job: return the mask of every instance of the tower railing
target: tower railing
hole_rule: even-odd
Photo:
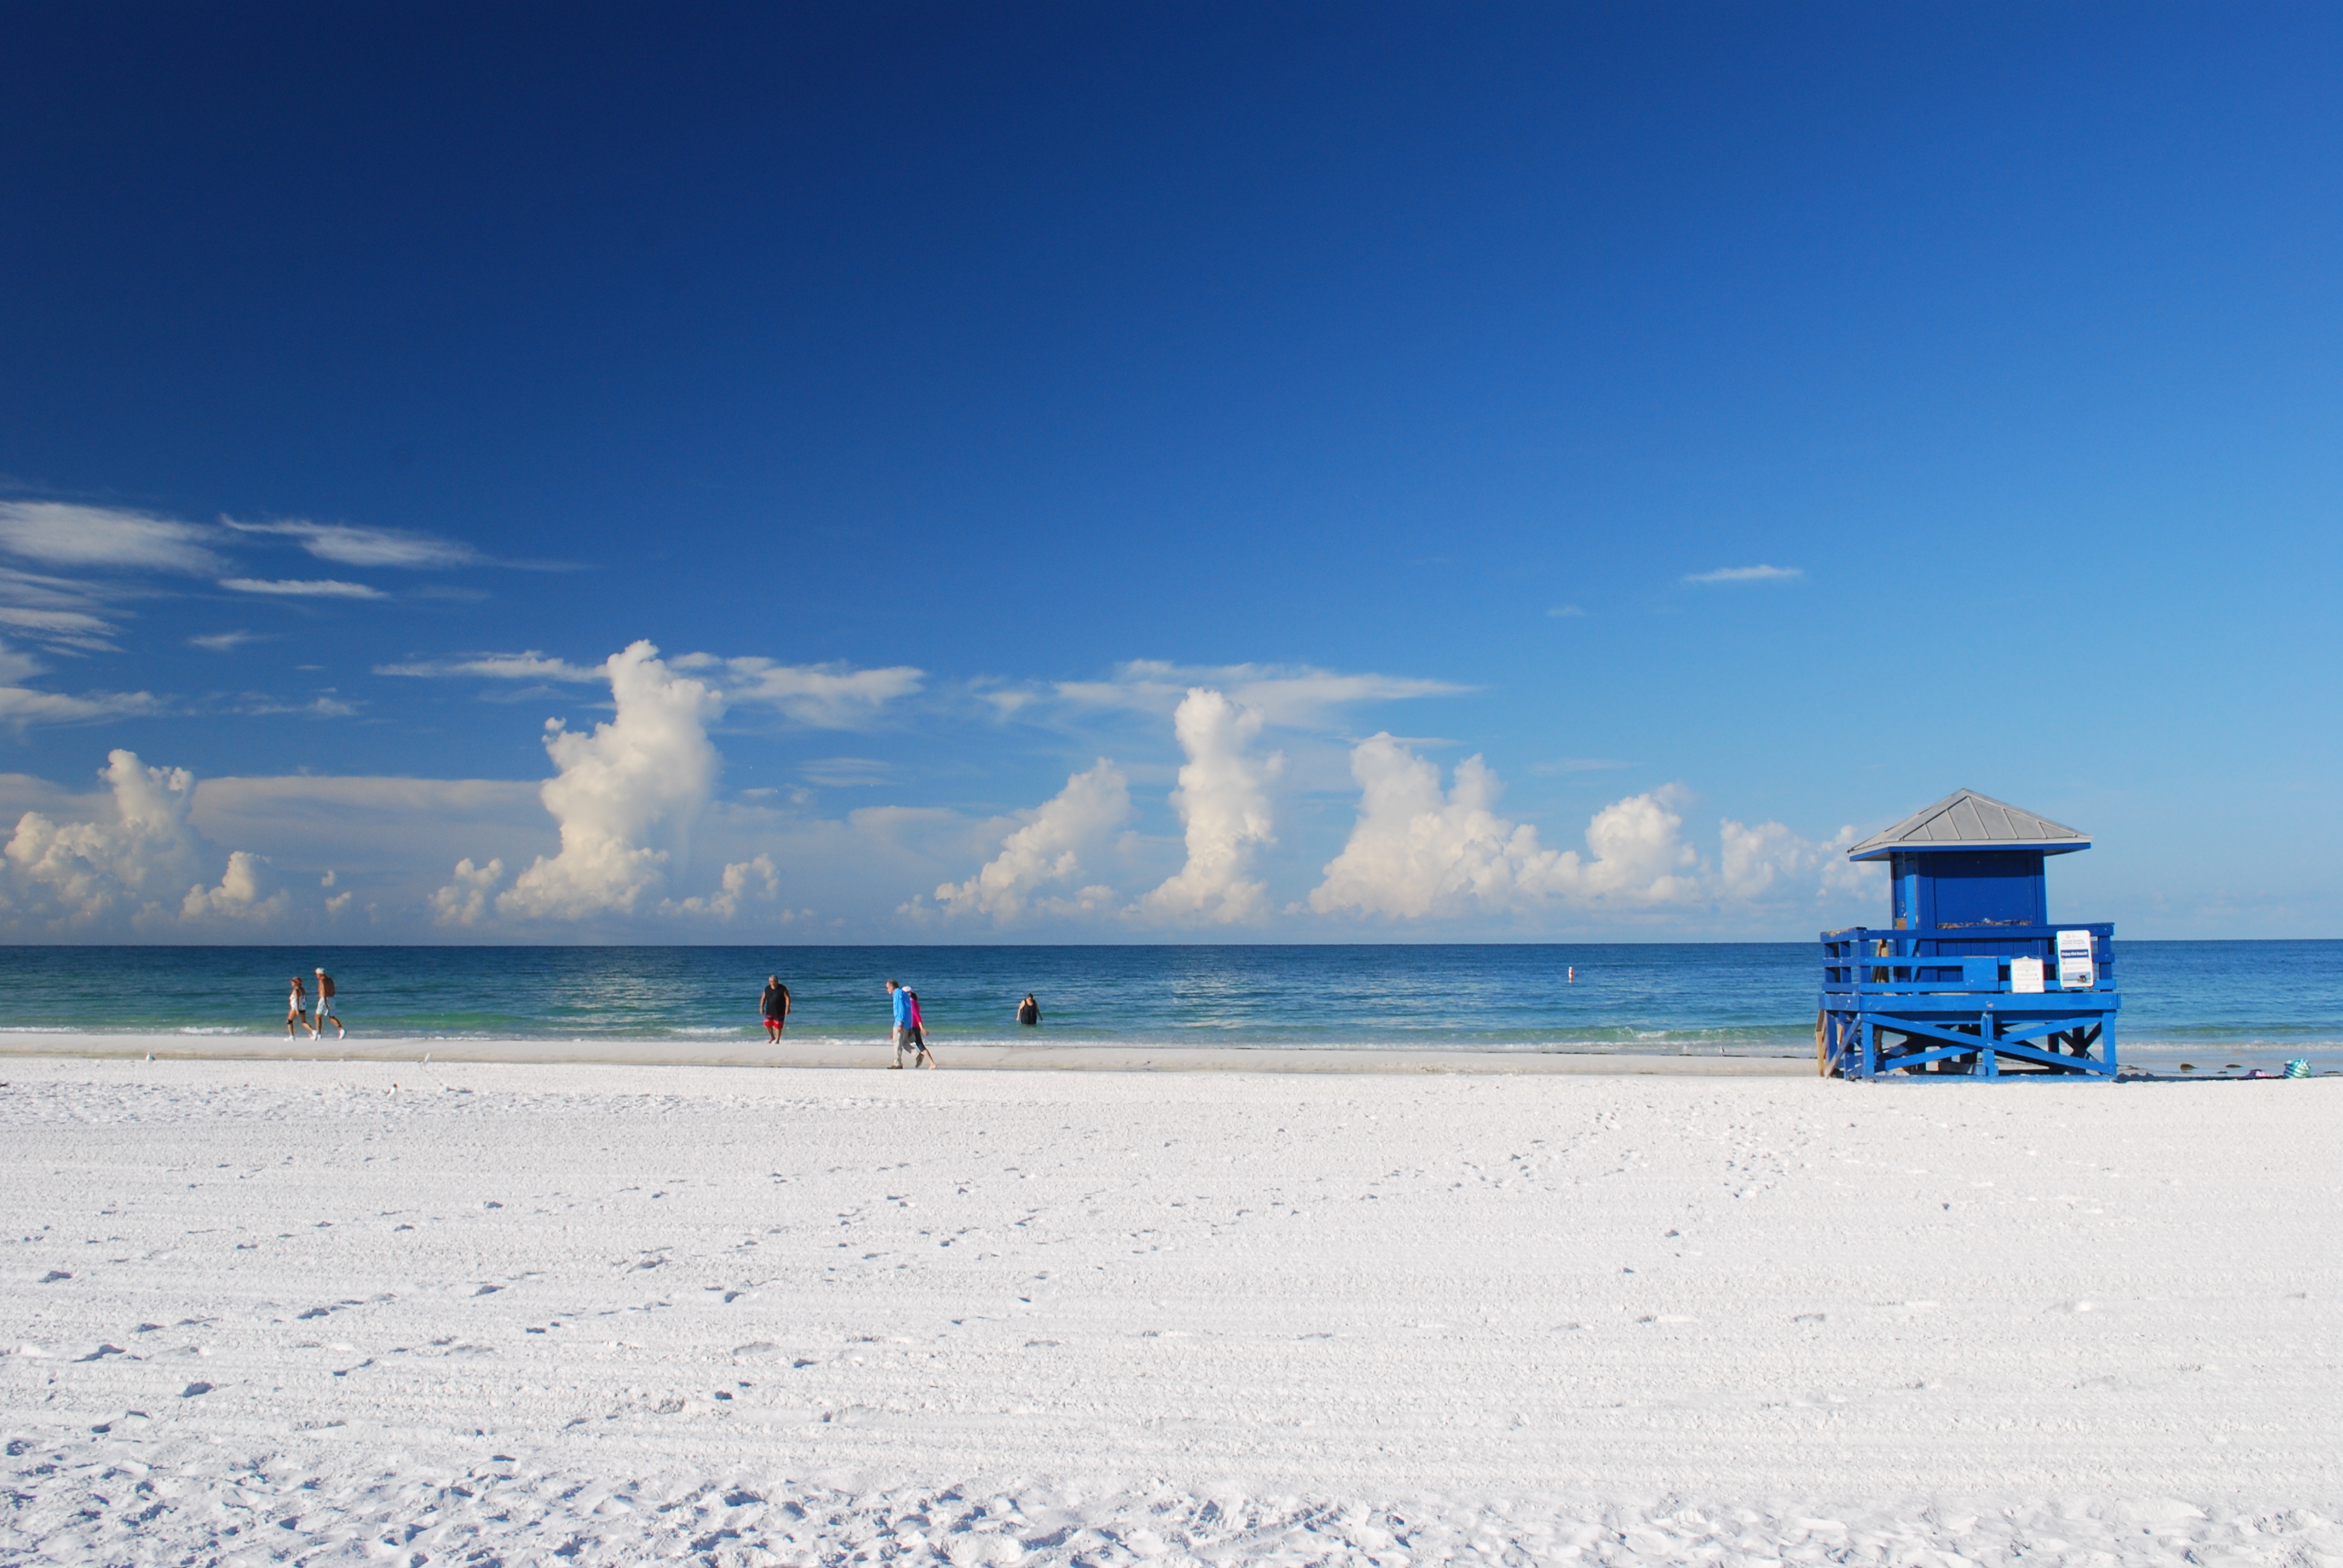
[[[1865,1080],[1888,1076],[2115,1076],[2117,992],[2111,923],[2072,923],[2051,925],[1979,925],[1896,930],[1856,928],[1823,934],[1822,987],[1816,1034],[1818,1067],[1825,1073]],[[2084,956],[2072,933],[2088,933],[2089,975],[2075,961]],[[2068,933],[2062,963],[2060,934]]]

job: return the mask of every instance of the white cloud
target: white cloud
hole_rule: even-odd
[[[1187,758],[1171,800],[1184,824],[1187,859],[1182,869],[1141,900],[1130,912],[1154,920],[1236,923],[1258,920],[1267,913],[1264,884],[1250,876],[1257,848],[1274,842],[1272,811],[1266,787],[1284,766],[1282,752],[1257,759],[1249,749],[1265,724],[1262,711],[1233,702],[1220,690],[1200,688],[1191,689],[1174,712],[1174,730]]]
[[[1803,568],[1787,568],[1761,564],[1754,566],[1719,568],[1706,572],[1687,575],[1684,580],[1691,583],[1717,584],[1792,580],[1804,577]]]
[[[234,710],[248,716],[269,716],[287,715],[315,718],[350,717],[358,711],[357,706],[334,696],[330,689],[307,701],[287,701],[262,693],[247,693]]]
[[[1126,709],[1149,713],[1173,713],[1200,685],[1227,692],[1238,706],[1255,711],[1267,725],[1316,729],[1332,725],[1336,708],[1364,701],[1404,699],[1461,693],[1471,689],[1445,681],[1372,674],[1343,674],[1313,667],[1242,664],[1213,667],[1189,667],[1141,659],[1118,666],[1112,680],[1059,683],[1054,690],[1061,699],[1079,705]],[[1001,707],[998,694],[988,694],[988,699]]]
[[[66,579],[0,568],[0,626],[53,648],[86,652],[116,652],[114,626],[105,615],[106,607],[86,585]],[[114,584],[117,594],[126,590]]]
[[[559,681],[567,683],[595,684],[608,679],[605,666],[578,666],[535,649],[513,654],[484,654],[453,659],[424,661],[375,666],[374,674],[421,678],[469,676],[498,679]]]
[[[25,633],[45,643],[92,651],[118,651],[111,639],[113,628],[106,620],[83,611],[25,608],[0,605],[0,625]]]
[[[0,549],[52,566],[139,568],[206,575],[220,568],[220,559],[206,545],[216,537],[213,531],[190,524],[127,510],[46,502],[0,502]]]
[[[797,722],[816,729],[852,729],[869,723],[886,704],[921,690],[924,672],[910,666],[856,670],[843,665],[789,666],[759,658],[737,658],[720,661],[728,676],[724,693],[730,703],[771,705]],[[686,660],[678,660],[679,667],[690,667]]]
[[[882,760],[850,757],[836,757],[812,759],[799,766],[799,774],[809,783],[825,788],[850,788],[876,786],[889,781],[897,772],[892,765]]]
[[[1351,768],[1362,791],[1356,823],[1342,852],[1324,868],[1324,880],[1309,897],[1310,907],[1322,914],[1347,910],[1405,920],[1456,912],[1471,901],[1502,909],[1534,900],[1560,857],[1539,847],[1536,829],[1499,819],[1492,809],[1502,788],[1478,755],[1458,765],[1453,793],[1443,794],[1439,767],[1384,733],[1354,747]]]
[[[283,890],[264,898],[261,890],[263,858],[241,849],[231,852],[220,883],[214,887],[192,886],[181,904],[181,920],[194,923],[212,917],[264,924],[285,911],[290,898]]]
[[[403,530],[319,523],[298,519],[265,523],[244,523],[224,518],[225,526],[237,533],[290,538],[314,557],[344,565],[366,568],[442,569],[480,563],[482,557],[468,544]]]
[[[73,579],[22,571],[12,568],[0,568],[0,602],[29,607],[91,610],[102,608],[96,586]],[[108,585],[118,597],[124,591],[119,585]]]
[[[1751,828],[1729,818],[1722,820],[1718,887],[1723,897],[1743,902],[1759,902],[1774,897],[1828,898],[1833,895],[1859,893],[1873,888],[1885,873],[1878,866],[1847,861],[1845,853],[1857,839],[1853,826],[1843,827],[1833,838],[1820,841],[1807,840],[1776,820]]]
[[[0,644],[0,720],[22,728],[37,723],[78,723],[161,710],[162,701],[147,692],[118,693],[96,691],[70,695],[40,690],[18,683],[45,671],[45,667],[32,657]]]
[[[789,666],[760,658],[727,658],[695,652],[668,661],[674,670],[709,673],[709,686],[727,705],[759,704],[773,707],[795,721],[815,729],[854,729],[869,723],[887,703],[921,689],[924,671],[908,666],[859,670],[843,665]],[[496,653],[376,666],[377,674],[412,677],[475,677],[494,679],[596,683],[607,678],[604,666],[578,666],[534,649],[519,653]]]
[[[1360,743],[1352,764],[1363,794],[1353,837],[1308,900],[1312,910],[1413,920],[1479,911],[1524,912],[1546,906],[1740,910],[1789,900],[1812,900],[1865,891],[1876,878],[1844,859],[1855,836],[1852,827],[1822,842],[1804,839],[1776,821],[1751,828],[1730,819],[1722,820],[1720,855],[1713,871],[1682,833],[1681,791],[1674,786],[1614,801],[1594,814],[1584,834],[1588,854],[1544,849],[1534,826],[1510,821],[1494,809],[1503,787],[1478,756],[1457,766],[1453,790],[1443,792],[1438,767],[1385,734]]]
[[[251,642],[261,640],[260,635],[246,630],[239,629],[219,633],[192,636],[187,639],[188,645],[209,651],[225,653]]]
[[[1518,911],[1557,899],[1578,903],[1602,901],[1646,906],[1688,901],[1700,896],[1696,852],[1683,840],[1670,790],[1626,798],[1598,811],[1585,831],[1589,855],[1543,849],[1535,827],[1509,820],[1493,810],[1503,787],[1479,756],[1457,766],[1453,790],[1443,793],[1439,768],[1387,734],[1361,742],[1353,752],[1353,772],[1363,792],[1353,836],[1309,898],[1310,907],[1323,915],[1345,911],[1407,920],[1480,910]]]
[[[769,856],[761,853],[748,861],[727,864],[723,869],[718,894],[706,898],[695,896],[678,902],[662,901],[660,913],[689,916],[705,915],[729,921],[737,914],[753,872],[761,884],[761,890],[756,896],[768,901],[778,897],[779,877]],[[784,911],[784,920],[793,918],[793,912]]]
[[[1685,796],[1682,789],[1672,785],[1610,803],[1594,815],[1584,835],[1592,858],[1583,859],[1574,851],[1564,851],[1549,874],[1549,887],[1574,898],[1648,906],[1690,902],[1702,897],[1697,850],[1682,839],[1682,818],[1674,809]]]
[[[981,913],[1005,922],[1022,913],[1033,894],[1044,885],[1069,883],[1081,869],[1081,857],[1128,819],[1132,810],[1126,776],[1111,760],[1101,757],[1087,770],[1071,775],[1061,791],[1036,810],[1024,814],[1023,824],[1005,836],[999,853],[968,881],[939,885],[934,897],[950,915]],[[1078,890],[1073,904],[1083,907],[1101,888]],[[1061,905],[1050,912],[1066,912]]]
[[[478,867],[467,857],[454,866],[454,881],[433,891],[428,901],[436,925],[469,927],[477,924],[487,912],[488,894],[503,878],[505,867],[501,859],[491,859],[485,867]]]
[[[111,821],[57,822],[41,812],[25,812],[4,850],[17,877],[45,891],[66,924],[85,927],[118,910],[158,909],[162,899],[175,894],[195,865],[195,846],[186,819],[195,779],[186,769],[146,768],[131,750],[115,749],[101,775],[110,789]]]
[[[261,858],[241,849],[231,852],[217,886],[189,885],[202,850],[188,819],[196,781],[185,769],[147,768],[128,749],[115,749],[102,773],[109,792],[88,820],[63,821],[37,810],[24,813],[1,854],[32,913],[51,915],[54,926],[83,930],[117,916],[147,927],[176,916],[184,922],[220,919],[260,924],[284,912],[287,896],[265,894]]]
[[[387,598],[380,591],[366,585],[336,579],[259,579],[246,578],[220,578],[219,586],[236,592],[270,596],[341,598],[371,600]]]
[[[719,759],[705,730],[724,711],[724,698],[703,682],[672,673],[649,641],[638,641],[605,662],[617,714],[588,735],[567,731],[560,719],[548,720],[547,750],[560,771],[542,787],[543,802],[560,826],[560,853],[537,859],[496,901],[499,913],[526,918],[574,920],[606,912],[630,914],[643,893],[663,879],[670,850],[649,840],[655,835],[679,846],[713,788]]]

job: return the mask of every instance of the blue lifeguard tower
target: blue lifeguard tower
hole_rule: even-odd
[[[2086,834],[1966,789],[1853,847],[1850,860],[1887,860],[1892,879],[1892,927],[1823,933],[1823,984],[1816,1028],[1817,1066],[1824,1074],[1874,1081],[1885,1076],[2097,1076],[2112,1081],[2117,1071],[2115,1021],[2120,1000],[2114,985],[2111,923],[2053,925],[2047,918],[2046,858],[2090,848]]]

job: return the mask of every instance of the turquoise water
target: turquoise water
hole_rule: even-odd
[[[360,1036],[675,1041],[758,1039],[757,1004],[766,974],[778,972],[796,995],[793,1037],[865,1042],[885,1035],[884,979],[894,976],[916,987],[937,1041],[1290,1047],[1382,1047],[1810,1055],[1820,950],[1804,943],[1373,946],[400,948],[0,948],[0,1030],[282,1035],[287,977],[322,963],[337,976],[344,1020]],[[2123,1057],[2270,1067],[2293,1055],[2343,1068],[2343,941],[2119,942]],[[1014,1029],[1015,1002],[1030,989],[1045,1010],[1039,1033]]]

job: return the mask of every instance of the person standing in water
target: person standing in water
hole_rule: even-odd
[[[323,1024],[329,1019],[337,1024],[337,1039],[346,1038],[346,1029],[339,1019],[336,1006],[337,987],[331,976],[320,966],[314,970],[317,989],[311,1034],[313,1039],[320,1038]]]
[[[769,976],[761,999],[761,1013],[770,1044],[780,1044],[787,1018],[793,1001],[788,988],[774,976]]]
[[[287,1039],[293,1039],[297,1027],[307,1027],[307,999],[303,978],[297,974],[290,977],[290,990],[286,1024]]]
[[[1035,996],[1029,991],[1019,1005],[1016,1015],[1016,1022],[1022,1027],[1037,1027],[1041,1021],[1040,1010]]]

